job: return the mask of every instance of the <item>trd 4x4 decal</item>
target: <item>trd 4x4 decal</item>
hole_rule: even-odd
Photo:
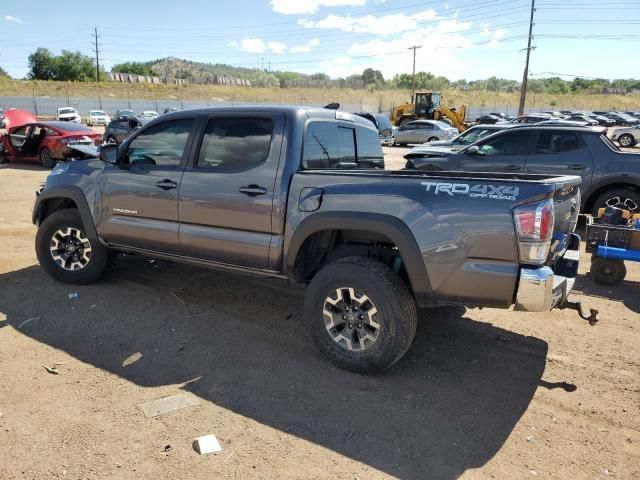
[[[451,196],[458,195],[466,195],[475,198],[499,200],[516,200],[519,194],[519,187],[504,185],[472,185],[461,183],[435,182],[421,182],[422,185],[426,187],[426,191],[435,193],[437,195],[443,193]]]

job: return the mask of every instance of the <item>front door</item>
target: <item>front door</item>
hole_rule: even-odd
[[[172,253],[179,251],[178,220],[178,192],[193,135],[193,118],[165,121],[142,131],[130,141],[119,147],[117,164],[107,166],[101,178],[102,208],[98,228],[99,235],[109,243],[155,251]]]
[[[179,198],[180,238],[182,251],[187,255],[222,263],[254,268],[267,268],[271,241],[273,236],[272,217],[275,185],[281,149],[281,141],[284,125],[284,117],[279,115],[251,114],[244,113],[240,115],[222,114],[209,118],[194,164],[186,168],[182,181]]]
[[[532,133],[527,131],[508,131],[494,138],[489,138],[483,141],[477,142],[478,149],[477,153],[473,154],[460,153],[460,158],[459,169],[462,171],[477,172],[523,172],[525,165],[525,161],[532,135]]]
[[[593,172],[593,160],[579,132],[565,131],[544,130],[537,133],[533,149],[526,161],[525,171],[529,173],[557,175],[577,175],[582,177],[581,191],[587,191],[591,185]]]
[[[12,156],[18,157],[22,157],[26,156],[24,152],[29,150],[29,147],[32,142],[32,137],[34,132],[35,126],[34,124],[28,124],[20,127],[13,131],[8,137],[9,140],[8,145],[9,151]]]

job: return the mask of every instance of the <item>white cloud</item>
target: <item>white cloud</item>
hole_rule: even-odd
[[[23,24],[25,22],[20,18],[9,15],[6,15],[4,18],[5,21],[14,22],[19,24]]]
[[[491,38],[487,45],[490,47],[494,47],[498,45],[507,32],[507,30],[502,28],[496,28],[492,33],[489,29],[485,29],[480,35]]]
[[[299,19],[297,23],[305,28],[330,29],[336,29],[349,32],[377,34],[385,36],[413,30],[417,29],[420,22],[425,22],[437,18],[437,13],[432,9],[430,9],[410,15],[400,14],[393,14],[376,17],[372,15],[360,16],[362,17],[343,16],[331,14],[320,20]]]
[[[312,47],[317,47],[320,43],[320,41],[316,38],[314,38],[307,43],[303,45],[297,45],[290,48],[289,52],[292,53],[306,53],[311,51]]]
[[[227,43],[226,46],[238,48],[248,53],[262,53],[266,51],[269,51],[275,54],[283,54],[287,49],[287,45],[283,43],[274,41],[266,43],[261,38],[244,38],[240,43],[233,41]]]
[[[317,12],[320,7],[358,6],[365,5],[366,0],[272,0],[269,2],[274,12],[284,14],[312,14]]]

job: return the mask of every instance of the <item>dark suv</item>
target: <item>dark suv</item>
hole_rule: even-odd
[[[120,144],[134,131],[149,121],[138,117],[118,117],[111,121],[107,126],[103,135],[103,141],[106,143]]]

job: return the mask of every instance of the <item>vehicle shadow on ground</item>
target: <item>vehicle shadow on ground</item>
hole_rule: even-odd
[[[353,374],[334,367],[317,353],[301,322],[301,293],[259,280],[127,256],[117,262],[116,271],[96,285],[79,287],[54,283],[36,266],[0,275],[0,311],[6,314],[9,325],[32,338],[145,387],[189,382],[182,388],[229,410],[320,445],[399,478],[455,479],[467,469],[481,467],[497,453],[528,406],[537,387],[575,389],[571,384],[542,382],[548,345],[540,339],[519,335],[473,319],[473,312],[455,308],[421,312],[417,338],[407,355],[387,373],[368,376]],[[138,351],[143,357],[131,365],[123,366],[123,361]],[[22,322],[39,315],[38,321]],[[77,291],[75,300],[67,295]]]
[[[37,171],[45,171],[52,170],[46,168],[41,165],[37,159],[33,160],[14,160],[8,161],[4,163],[0,163],[0,171],[4,169],[22,170]]]
[[[576,289],[582,291],[583,295],[611,300],[620,301],[630,310],[640,314],[640,298],[637,293],[640,292],[640,282],[627,279],[616,285],[609,286],[596,283],[588,272],[587,274],[578,275],[576,285]]]

